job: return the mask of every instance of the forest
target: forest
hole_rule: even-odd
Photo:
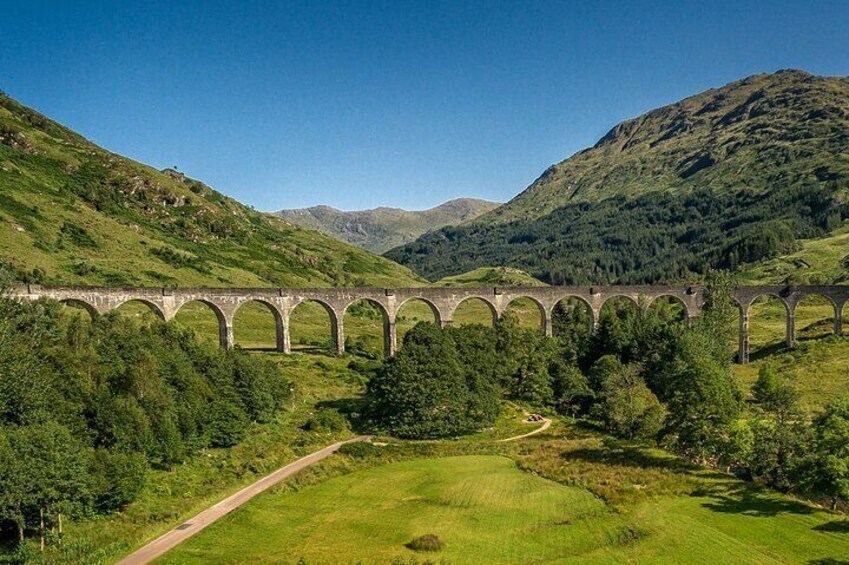
[[[149,468],[170,469],[209,447],[226,447],[240,442],[252,422],[270,421],[289,392],[289,384],[271,361],[236,351],[226,351],[198,342],[191,331],[173,323],[151,320],[143,322],[114,313],[90,319],[88,314],[51,301],[22,302],[0,296],[0,472],[0,540],[16,546],[29,537],[38,537],[41,546],[61,543],[63,518],[94,517],[118,512],[140,494]]]
[[[849,207],[840,197],[841,187],[835,182],[824,188],[819,185],[777,188],[769,193],[741,190],[722,193],[704,189],[682,192],[651,192],[633,198],[618,196],[597,202],[566,205],[541,218],[492,224],[480,222],[441,229],[424,235],[417,241],[387,252],[385,256],[408,267],[432,280],[482,267],[499,265],[518,268],[550,284],[640,284],[691,280],[701,277],[711,268],[734,269],[740,265],[785,254],[794,250],[799,239],[820,236],[841,225],[842,220],[849,217]]]

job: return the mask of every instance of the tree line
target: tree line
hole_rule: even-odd
[[[388,251],[385,256],[433,280],[483,267],[498,265],[519,268],[550,284],[639,284],[678,280],[692,280],[714,269],[734,269],[740,265],[788,253],[796,249],[798,239],[820,236],[838,227],[849,215],[849,208],[840,195],[844,187],[834,183],[779,187],[767,193],[741,190],[718,193],[706,188],[683,192],[651,192],[632,198],[619,196],[593,203],[568,204],[543,217],[496,224],[475,223],[443,228],[426,234],[414,242]]]
[[[715,274],[707,288],[705,309],[691,327],[671,304],[661,308],[619,306],[604,309],[596,332],[591,332],[589,314],[584,308],[562,303],[555,312],[555,337],[545,337],[537,330],[521,329],[515,317],[507,313],[491,328],[477,325],[443,328],[431,323],[420,323],[405,335],[401,348],[369,381],[367,391],[369,414],[375,426],[399,437],[420,439],[458,436],[493,425],[498,415],[501,399],[510,399],[601,425],[608,433],[628,440],[654,442],[700,464],[719,467],[745,478],[759,480],[778,490],[829,498],[833,506],[849,501],[849,398],[836,402],[811,418],[800,408],[798,394],[788,381],[767,365],[763,369],[748,401],[731,372],[735,341],[734,323],[736,312],[730,297],[730,278]]]
[[[69,315],[67,307],[49,300],[26,302],[0,297],[0,537],[21,548],[28,536],[38,537],[42,550],[47,543],[60,543],[64,517],[89,517],[118,511],[139,496],[149,468],[170,468],[205,448],[231,446],[241,440],[251,423],[271,420],[290,388],[273,362],[238,352],[224,351],[197,342],[191,331],[169,322],[135,320],[113,313],[91,319],[86,315]]]

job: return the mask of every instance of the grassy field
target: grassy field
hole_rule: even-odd
[[[759,369],[765,364],[772,364],[795,384],[802,396],[802,402],[811,410],[819,409],[829,402],[849,394],[849,343],[847,339],[833,336],[833,322],[834,312],[832,306],[823,298],[812,297],[801,302],[796,308],[797,348],[792,350],[787,349],[785,342],[785,309],[778,299],[772,298],[757,301],[752,307],[750,313],[750,345],[751,363],[746,365],[735,365],[733,370],[746,390],[756,381]]]
[[[522,472],[511,458],[500,455],[471,455],[428,458],[384,464],[347,473],[344,461],[327,463],[342,475],[323,480],[302,479],[252,501],[161,559],[158,563],[294,563],[299,559],[308,564],[418,562],[463,563],[696,563],[700,564],[839,563],[849,552],[849,525],[844,519],[781,496],[760,493],[725,477],[700,476],[659,457],[653,463],[670,467],[640,474],[641,484],[625,485],[633,477],[618,470],[624,463],[648,467],[650,452],[632,455],[633,461],[611,449],[596,455],[586,447],[560,452],[550,438],[534,444],[543,454],[526,455],[522,465],[540,474]],[[580,484],[549,480],[544,466],[533,468],[543,457],[546,464],[577,465],[622,488],[649,488],[666,481],[683,490],[703,487],[711,494],[690,492],[677,496],[667,493],[632,503],[612,504]],[[439,552],[417,552],[405,547],[416,536],[435,533],[445,545]]]

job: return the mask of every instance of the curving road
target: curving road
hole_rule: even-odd
[[[117,565],[143,565],[149,563],[230,512],[279,482],[305,468],[326,458],[334,453],[346,443],[368,440],[371,436],[360,436],[355,438],[333,444],[299,459],[275,471],[210,507],[119,561]]]

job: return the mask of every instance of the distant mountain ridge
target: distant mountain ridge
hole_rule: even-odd
[[[429,231],[471,220],[497,207],[498,203],[472,198],[457,198],[427,210],[411,211],[397,208],[383,207],[359,211],[343,211],[323,205],[300,209],[282,210],[274,214],[294,224],[305,228],[318,230],[347,243],[353,244],[375,253],[382,253],[392,248],[409,242]]]
[[[736,269],[741,265],[791,253],[800,245],[797,240],[820,238],[840,227],[849,213],[849,77],[818,77],[796,69],[752,76],[657,109],[615,125],[598,143],[548,168],[534,183],[506,204],[462,226],[445,228],[426,234],[414,242],[391,250],[384,255],[433,280],[487,266],[499,265],[521,269],[549,284],[634,283],[695,279],[712,267]]]

